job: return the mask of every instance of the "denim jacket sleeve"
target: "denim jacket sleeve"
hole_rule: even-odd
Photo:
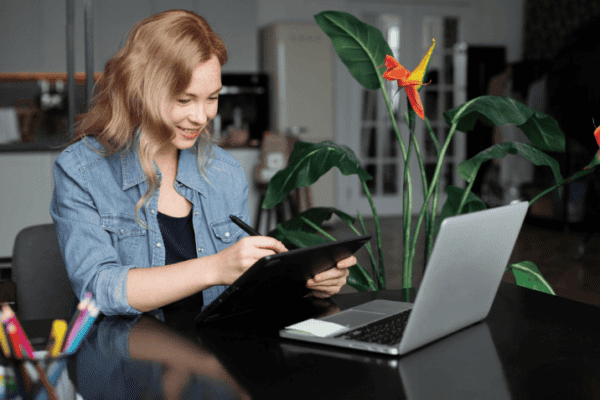
[[[55,186],[51,203],[50,213],[54,221],[59,242],[69,278],[77,296],[82,299],[87,291],[91,291],[102,313],[108,315],[115,314],[126,315],[139,314],[140,312],[129,305],[127,298],[127,273],[134,265],[122,265],[116,250],[112,244],[109,232],[102,228],[102,221],[90,192],[90,183],[86,178],[85,169],[76,152],[67,150],[56,161],[54,171]],[[99,163],[103,156],[98,156]]]

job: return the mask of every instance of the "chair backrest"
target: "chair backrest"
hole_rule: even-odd
[[[12,267],[12,278],[16,286],[16,313],[19,319],[24,320],[69,318],[75,297],[74,293],[67,275],[57,238],[54,224],[45,224],[28,227],[19,232],[16,238],[13,250]]]

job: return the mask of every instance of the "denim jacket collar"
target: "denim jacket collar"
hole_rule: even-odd
[[[120,157],[121,161],[123,180],[123,189],[124,191],[143,182],[143,181],[148,179],[147,178],[143,170],[136,146],[131,150],[127,152],[121,153]]]
[[[205,187],[207,183],[197,172],[196,154],[189,149],[180,151],[178,163],[178,170],[176,180],[190,188],[205,196]],[[121,154],[121,163],[123,178],[123,191],[132,187],[140,184],[147,179],[145,173],[142,168],[137,146],[135,146],[129,151]],[[155,169],[160,180],[160,171],[154,163]]]
[[[176,180],[199,193],[200,195],[205,196],[207,192],[206,187],[208,183],[198,172],[198,166],[196,160],[197,154],[190,149],[181,150],[180,152],[178,164],[178,170]],[[214,167],[208,165],[209,174],[210,176],[210,169]]]

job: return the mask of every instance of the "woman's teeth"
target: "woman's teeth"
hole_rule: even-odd
[[[200,131],[200,129],[189,129],[178,127],[178,129],[182,132],[184,136],[189,137],[193,137],[198,135]]]

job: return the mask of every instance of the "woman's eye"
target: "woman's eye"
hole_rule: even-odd
[[[214,101],[218,101],[219,97],[217,96],[213,96],[215,97],[210,97],[209,100]]]
[[[188,99],[179,99],[178,102],[180,104],[188,104],[190,100]]]

